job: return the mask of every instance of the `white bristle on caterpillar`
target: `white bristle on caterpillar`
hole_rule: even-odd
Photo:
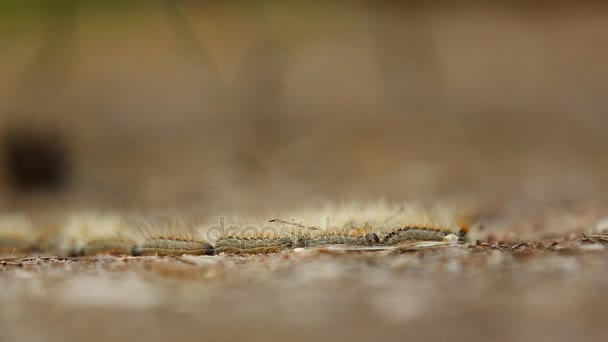
[[[292,249],[300,245],[300,241],[301,233],[297,227],[286,226],[278,222],[273,222],[269,219],[246,218],[235,216],[229,217],[220,217],[220,225],[214,227],[220,227],[219,236],[214,243],[215,253],[238,254],[260,254],[275,253]]]
[[[436,206],[429,208],[409,203],[391,204],[382,201],[367,203],[328,204],[320,208],[279,215],[270,215],[264,218],[254,218],[234,216],[220,216],[203,224],[176,218],[127,220],[118,215],[110,214],[87,213],[70,216],[63,228],[61,236],[61,250],[66,254],[75,256],[107,254],[144,256],[149,255],[165,256],[227,254],[250,254],[273,253],[304,247],[309,248],[337,246],[359,250],[374,250],[415,241],[457,242],[462,236],[463,227],[461,217],[449,210]]]
[[[463,229],[458,218],[453,212],[438,206],[426,208],[419,205],[406,203],[391,205],[381,202],[363,204],[353,203],[338,205],[326,205],[319,209],[304,211],[289,215],[277,215],[267,223],[249,222],[250,227],[274,227],[275,234],[271,236],[264,235],[262,231],[251,230],[223,235],[216,243],[216,252],[237,253],[264,253],[281,251],[301,247],[321,247],[333,245],[364,246],[396,245],[401,243],[415,241],[431,241],[456,242]]]
[[[134,242],[131,253],[135,256],[170,256],[193,255],[212,255],[214,250],[213,247],[205,236],[205,228],[192,222],[175,218],[159,218],[150,220],[136,220],[129,225],[129,235]]]
[[[436,205],[427,207],[414,203],[403,203],[389,204],[383,201],[366,203],[328,204],[318,209],[308,210],[282,216],[292,218],[290,222],[297,222],[307,227],[315,227],[327,230],[331,228],[342,229],[361,228],[367,224],[377,230],[387,230],[407,226],[432,227],[440,227],[457,231],[459,227],[459,215],[446,208]]]
[[[102,254],[108,254],[119,255],[130,254],[130,243],[128,238],[125,234],[126,230],[126,225],[122,217],[116,214],[106,214],[89,212],[68,216],[61,232],[60,245],[60,250],[64,255],[77,256],[86,256]]]

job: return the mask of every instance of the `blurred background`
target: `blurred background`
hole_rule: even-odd
[[[605,202],[607,198],[608,147],[608,22],[603,2],[529,1],[409,1],[295,2],[263,1],[230,3],[218,1],[9,1],[0,3],[0,208],[4,211],[90,208],[152,210],[176,208],[203,212],[228,209],[243,213],[313,204],[326,200],[360,200],[371,199],[439,201],[482,210],[512,204]]]

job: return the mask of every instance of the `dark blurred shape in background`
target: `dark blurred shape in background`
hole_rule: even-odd
[[[363,2],[286,3],[271,1],[228,3],[217,1],[31,1],[0,4],[0,128],[6,157],[1,168],[0,208],[97,207],[150,209],[174,207],[204,211],[225,208],[242,211],[310,204],[326,199],[364,199],[371,198],[437,200],[480,207],[513,203],[606,200],[608,164],[608,114],[608,25],[604,3],[545,1]],[[42,198],[25,189],[40,187],[62,188],[69,174],[70,187]],[[53,132],[35,135],[12,132],[12,127],[32,127],[24,132]]]
[[[67,184],[69,172],[68,168],[67,151],[57,136],[50,133],[34,133],[15,130],[5,134],[4,144],[5,164],[9,178],[8,182],[13,186],[15,191],[27,193],[33,191],[58,191],[63,189]]]

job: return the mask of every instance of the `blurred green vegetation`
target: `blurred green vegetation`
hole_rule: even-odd
[[[6,1],[0,2],[0,15],[12,15],[29,14],[33,12],[48,11],[54,11],[60,13],[64,11],[70,11],[76,7],[90,9],[88,8],[103,10],[107,9],[112,10],[128,8],[134,8],[144,6],[149,6],[152,2],[145,0],[132,0],[128,1],[112,0],[90,0],[86,1],[64,0],[57,0],[53,1],[43,0],[27,0],[25,1]]]

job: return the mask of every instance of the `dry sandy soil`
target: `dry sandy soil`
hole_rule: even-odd
[[[396,250],[367,252],[337,250],[326,248],[250,256],[119,257],[64,258],[53,256],[22,257],[9,254],[0,259],[0,322],[2,338],[8,341],[96,341],[141,339],[150,341],[218,339],[263,341],[268,340],[404,340],[550,340],[554,341],[599,340],[604,334],[608,303],[608,236],[579,231],[559,237],[545,235],[534,242],[500,243],[500,232],[482,234],[483,242],[425,248],[404,246]],[[543,236],[546,221],[539,224],[538,237]]]

